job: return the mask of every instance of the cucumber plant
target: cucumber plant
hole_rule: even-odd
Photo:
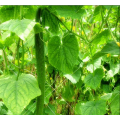
[[[92,115],[103,115],[107,114],[116,115],[120,115],[119,103],[120,94],[119,69],[120,50],[119,31],[119,12],[120,6],[83,6],[81,5],[77,6],[72,5],[68,6],[0,6],[0,67],[0,114],[34,114],[38,115],[63,114]]]

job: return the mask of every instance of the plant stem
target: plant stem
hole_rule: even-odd
[[[71,29],[71,33],[73,30],[73,20],[72,18]]]
[[[55,70],[53,70],[53,87],[54,91],[53,92],[54,100],[56,100],[55,87],[56,80],[55,77]]]
[[[4,59],[5,69],[7,70],[5,70],[8,75],[9,73],[7,61],[7,57],[4,49],[3,48],[3,53]]]
[[[92,39],[91,39],[90,43],[92,43],[94,39],[100,32],[103,26],[103,22],[109,21],[108,20],[109,15],[111,11],[112,6],[108,12],[108,14],[105,20],[103,18],[103,14],[101,14],[102,16],[102,23],[99,29],[99,32],[97,34],[93,35]]]
[[[21,69],[22,67],[22,71],[24,74],[24,48],[23,39],[22,41],[22,65]]]
[[[17,79],[15,80],[18,80],[20,69],[19,56],[19,50],[20,38],[19,38],[17,46],[17,53],[18,65],[18,70]]]
[[[108,22],[105,23],[108,25],[108,29],[114,41],[117,42],[116,38],[115,37],[112,32]]]
[[[37,78],[38,84],[42,94],[40,94],[42,95],[37,97],[36,110],[36,115],[43,115],[44,103],[44,97],[45,81],[45,67],[44,52],[44,42],[42,41],[43,37],[43,33],[41,32],[37,34],[35,34],[35,43],[36,55],[37,71]],[[39,8],[36,14],[36,22],[40,22],[41,24],[40,20],[40,18],[41,12],[42,10]]]
[[[81,24],[81,29],[82,29],[85,35],[86,39],[87,42],[85,43],[89,43],[89,41],[85,31],[82,24],[82,18],[80,22],[79,20],[80,26]]]

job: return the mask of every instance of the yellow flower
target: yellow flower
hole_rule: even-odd
[[[104,69],[103,67],[104,73],[106,71],[105,67]]]
[[[52,80],[52,77],[50,77],[50,80]]]
[[[60,19],[61,21],[65,21],[65,17],[61,17]]]
[[[116,43],[120,48],[120,42],[116,42]]]
[[[82,30],[82,35],[84,35],[84,32]]]
[[[75,31],[75,26],[73,26],[72,30]]]
[[[107,57],[110,57],[111,55],[112,54],[107,54]]]

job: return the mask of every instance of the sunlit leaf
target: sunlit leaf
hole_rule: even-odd
[[[33,28],[36,23],[37,22],[31,21],[33,20],[25,19],[21,20],[15,19],[17,20],[10,20],[5,22],[0,25],[0,30],[8,30],[15,33],[23,40],[25,40]]]
[[[33,76],[29,74],[22,74],[18,77],[18,81],[16,81],[16,76],[12,75],[4,76],[0,77],[0,98],[2,98],[4,102],[4,103],[13,114],[20,114],[23,110],[29,103],[31,100],[32,99],[42,94],[41,93],[41,92],[38,86],[37,81],[34,76]]]

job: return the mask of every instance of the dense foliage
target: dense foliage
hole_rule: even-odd
[[[36,98],[42,94],[37,78],[37,66],[35,53],[39,54],[41,52],[35,50],[35,35],[42,32],[43,36],[40,39],[44,42],[45,72],[46,79],[45,83],[44,100],[44,115],[120,115],[120,6],[107,6],[103,5],[87,6],[77,5],[79,6],[0,6],[0,115],[13,115],[17,114],[24,115],[34,115],[36,110]],[[40,18],[41,22],[35,22],[35,16],[38,8],[41,8],[42,12]]]

